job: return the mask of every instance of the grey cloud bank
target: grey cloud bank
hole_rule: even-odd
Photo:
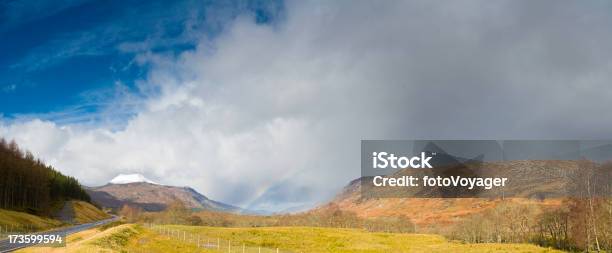
[[[239,17],[227,26],[221,35],[212,40],[202,37],[196,49],[174,58],[145,52],[136,59],[153,67],[140,86],[144,94],[151,90],[160,91],[147,96],[140,111],[121,130],[73,125],[60,125],[44,120],[0,122],[0,134],[16,141],[62,171],[89,185],[104,184],[119,173],[138,172],[162,184],[189,185],[214,199],[250,208],[279,210],[324,201],[360,173],[360,139],[609,139],[612,135],[612,118],[608,117],[612,91],[609,87],[612,80],[612,7],[606,2],[534,1],[475,1],[455,2],[407,1],[371,1],[299,2],[287,2],[285,19],[271,25],[256,24],[251,17]]]

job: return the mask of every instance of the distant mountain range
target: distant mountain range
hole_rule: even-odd
[[[139,174],[120,174],[107,184],[99,187],[88,187],[86,190],[91,197],[93,202],[101,206],[117,210],[126,204],[140,207],[147,211],[161,211],[174,202],[179,201],[183,203],[187,208],[196,209],[238,213],[250,213],[249,211],[238,207],[212,200],[190,187],[181,187],[161,185],[147,179],[143,176]]]
[[[476,195],[467,195],[455,194],[460,191],[440,192],[435,189],[431,191],[414,191],[408,188],[401,197],[379,197],[384,195],[364,198],[362,187],[370,187],[371,178],[365,177],[353,180],[330,202],[307,211],[302,208],[278,213],[315,212],[336,209],[353,212],[360,217],[367,218],[402,216],[410,217],[417,225],[450,224],[467,215],[482,212],[495,207],[505,199],[516,202],[532,203],[549,208],[558,207],[563,199],[572,193],[580,183],[578,179],[583,165],[581,160],[518,160],[514,161],[482,162],[466,163],[464,168],[481,176],[488,176],[490,170],[496,175],[510,178],[508,185],[502,190],[483,191]],[[121,175],[110,183],[103,186],[86,188],[94,203],[117,210],[125,204],[137,205],[148,211],[161,211],[174,201],[182,201],[188,208],[247,214],[268,214],[264,212],[247,210],[209,199],[191,188],[160,185],[139,175]],[[602,189],[609,186],[609,169],[604,176],[594,176],[592,183]],[[412,175],[416,170],[399,170],[394,175]],[[430,172],[439,175],[444,175],[445,170],[439,171],[435,169]],[[382,189],[377,193],[383,193],[392,189]],[[463,196],[459,197],[442,198],[439,196]]]

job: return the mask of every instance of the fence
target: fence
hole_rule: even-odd
[[[157,233],[182,242],[194,245],[198,248],[231,253],[294,253],[292,251],[256,245],[249,245],[237,241],[227,240],[219,238],[209,237],[198,234],[187,232],[183,230],[174,229],[164,226],[149,223],[145,223],[144,226]]]
[[[25,234],[37,232],[40,230],[36,227],[31,225],[18,225],[20,226],[10,224],[8,225],[0,225],[0,240],[9,238],[8,237],[8,235],[15,234]]]

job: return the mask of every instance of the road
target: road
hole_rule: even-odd
[[[35,234],[59,234],[68,235],[89,229],[98,226],[106,224],[120,219],[116,216],[112,217],[112,218],[95,222],[83,224],[67,227],[60,228],[53,230],[34,233]],[[0,253],[15,251],[15,250],[36,245],[31,243],[29,244],[10,244],[8,239],[0,240]],[[66,240],[65,236],[63,239]]]

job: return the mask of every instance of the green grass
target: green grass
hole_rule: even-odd
[[[257,246],[272,248],[278,248],[295,252],[355,253],[402,252],[470,252],[478,253],[485,252],[561,252],[561,251],[525,244],[466,244],[458,242],[452,242],[439,235],[415,234],[373,233],[357,229],[320,228],[308,227],[280,227],[258,228],[227,228],[171,225],[165,227],[205,237],[218,238],[225,240],[230,240],[238,245]]]
[[[44,230],[63,225],[62,222],[54,219],[42,217],[22,212],[0,209],[0,225],[4,231],[7,229],[20,231],[23,230]]]

